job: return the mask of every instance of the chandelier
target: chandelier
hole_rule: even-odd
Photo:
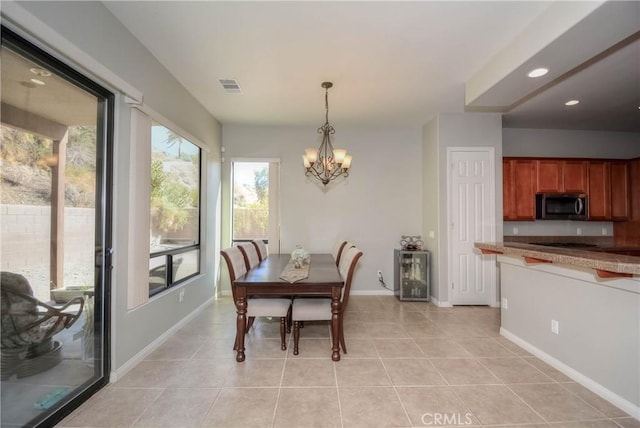
[[[347,155],[347,151],[343,149],[334,149],[331,140],[331,135],[335,133],[335,129],[329,124],[328,117],[328,89],[333,86],[332,82],[324,82],[320,85],[325,89],[325,123],[319,128],[317,132],[322,135],[322,141],[318,149],[312,148],[305,149],[306,154],[302,156],[305,169],[306,169],[305,175],[310,175],[320,180],[325,187],[331,181],[341,176],[347,177],[351,162],[353,156]]]

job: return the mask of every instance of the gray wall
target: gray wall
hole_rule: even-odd
[[[447,213],[449,201],[447,190],[447,147],[493,147],[495,152],[495,199],[496,225],[496,240],[500,241],[502,237],[502,131],[501,114],[479,113],[452,114],[439,114],[433,123],[426,125],[423,130],[423,145],[426,152],[423,159],[425,172],[437,168],[437,192],[433,192],[433,183],[424,185],[431,189],[431,195],[425,192],[423,204],[427,209],[428,215],[422,219],[425,227],[432,227],[437,217],[436,240],[425,239],[429,247],[434,252],[432,262],[432,294],[440,302],[449,304],[448,262],[448,224]],[[425,174],[433,180],[433,172]],[[438,211],[434,216],[433,209]],[[426,229],[426,234],[432,229]],[[437,158],[432,158],[437,153]]]
[[[422,152],[423,156],[422,165],[423,195],[422,194],[423,217],[423,236],[424,246],[430,253],[430,265],[431,295],[440,302],[440,287],[438,286],[440,277],[439,266],[439,253],[438,249],[440,237],[439,230],[438,201],[438,191],[441,178],[439,173],[438,156],[438,123],[437,118],[432,120],[422,128]],[[429,236],[433,231],[433,237]]]
[[[90,56],[143,93],[145,104],[204,143],[209,151],[203,154],[204,177],[202,230],[203,242],[203,275],[185,285],[185,300],[179,304],[176,293],[169,292],[132,311],[127,311],[127,270],[145,268],[128,264],[128,239],[129,209],[128,205],[129,193],[128,179],[130,170],[136,166],[129,163],[130,109],[119,96],[116,111],[114,191],[114,213],[113,224],[115,256],[113,276],[112,341],[112,370],[117,370],[214,295],[217,272],[218,248],[216,226],[218,219],[220,184],[220,152],[221,126],[115,18],[100,2],[19,2],[22,7]],[[38,33],[39,28],[28,28],[28,32]],[[147,217],[149,213],[135,213]]]
[[[632,403],[636,406],[640,406],[640,321],[638,309],[640,305],[640,282],[636,280],[614,280],[596,281],[592,271],[559,267],[547,266],[536,268],[525,267],[520,259],[500,256],[502,298],[508,299],[508,309],[501,310],[502,328],[534,347]],[[550,328],[552,319],[559,322],[559,335],[553,334]],[[635,292],[614,288],[616,284],[631,284],[628,289],[635,289]]]
[[[573,157],[596,158],[617,158],[626,159],[640,156],[640,133],[589,131],[538,129],[503,128],[503,156],[508,157],[512,156],[531,157]]]
[[[387,285],[393,287],[393,249],[398,248],[402,235],[422,235],[422,181],[420,127],[385,128],[351,127],[334,122],[335,131],[334,148],[344,148],[354,157],[348,179],[331,183],[324,188],[318,180],[305,177],[302,157],[305,148],[319,146],[317,128],[313,126],[255,126],[223,125],[223,141],[225,149],[223,168],[223,218],[223,245],[229,245],[230,167],[232,158],[280,158],[281,252],[290,252],[298,244],[312,252],[330,253],[337,239],[346,239],[356,244],[364,252],[354,276],[352,293],[381,294],[386,293],[377,280],[377,270],[382,270]]]

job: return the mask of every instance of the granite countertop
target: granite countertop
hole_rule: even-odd
[[[600,277],[604,278],[609,277],[640,276],[640,257],[608,253],[604,252],[602,248],[586,249],[550,247],[523,243],[509,242],[486,243],[477,241],[474,246],[479,249],[500,254],[529,258],[528,263],[555,263],[595,269]]]

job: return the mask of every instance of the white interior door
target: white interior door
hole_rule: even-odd
[[[493,257],[483,257],[474,247],[475,242],[495,241],[495,183],[494,152],[493,148],[452,148],[448,149],[450,203],[449,218],[450,223],[449,244],[450,251],[449,258],[451,293],[451,304],[465,304],[486,305],[494,303],[496,275],[495,261]]]

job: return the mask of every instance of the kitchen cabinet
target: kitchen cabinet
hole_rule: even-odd
[[[535,220],[535,193],[586,193],[588,197],[588,220],[597,221],[626,221],[632,218],[630,161],[624,160],[598,159],[527,158],[505,157],[503,161],[503,219],[509,221],[526,221]]]
[[[624,221],[630,219],[630,197],[629,174],[629,163],[626,161],[611,161],[610,166],[610,186],[611,220],[616,221]]]
[[[553,159],[541,159],[535,161],[536,167],[536,189],[537,193],[550,193],[561,192],[562,184],[562,161]]]
[[[588,162],[583,160],[538,159],[536,161],[536,193],[555,193],[559,192],[576,193],[585,193],[588,187],[587,180]]]
[[[610,161],[589,161],[588,172],[588,181],[589,185],[588,194],[588,216],[589,220],[611,220],[611,204],[610,181]]]
[[[562,160],[563,192],[572,193],[586,193],[588,189],[588,161],[582,160]]]
[[[536,176],[536,164],[534,159],[503,158],[503,218],[506,220],[535,220],[535,198]]]
[[[627,161],[621,160],[593,160],[589,162],[589,187],[588,191],[589,205],[589,220],[603,220],[624,221],[630,219],[630,197],[629,174],[629,165]]]

